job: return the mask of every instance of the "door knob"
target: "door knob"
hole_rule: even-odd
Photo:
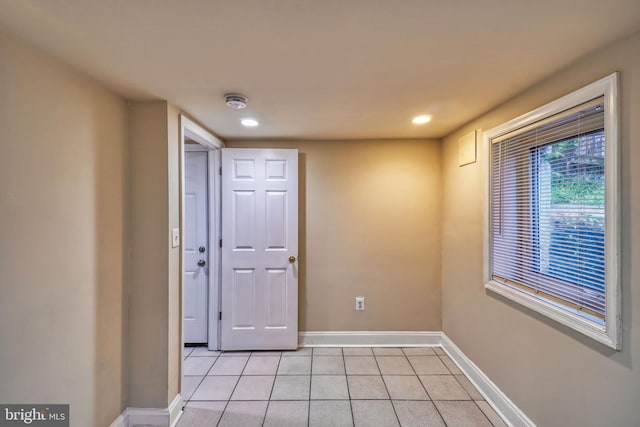
[[[289,262],[292,263],[294,263],[296,261],[296,257],[294,256],[290,256],[289,258]]]
[[[198,250],[199,250],[200,253],[204,253],[206,249],[204,246],[200,246]]]
[[[199,267],[204,267],[206,264],[205,260],[199,260],[197,264],[198,264]]]

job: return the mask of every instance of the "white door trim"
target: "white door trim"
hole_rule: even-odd
[[[209,221],[209,251],[207,261],[207,265],[212,266],[209,276],[208,311],[208,349],[214,351],[220,349],[219,318],[220,305],[221,261],[221,250],[219,244],[222,235],[221,228],[221,181],[220,177],[221,157],[220,150],[197,144],[188,144],[184,146],[184,151],[191,151],[208,152],[208,204],[208,210],[210,214]]]
[[[179,195],[180,217],[180,249],[179,253],[180,283],[180,347],[181,356],[184,343],[183,316],[183,251],[184,243],[183,239],[185,227],[184,220],[185,216],[184,207],[185,181],[184,175],[185,171],[184,151],[208,151],[209,201],[209,244],[210,248],[207,261],[210,267],[209,288],[208,344],[210,350],[219,350],[219,323],[218,319],[220,279],[220,249],[218,243],[221,235],[220,224],[221,213],[220,208],[220,178],[219,174],[220,162],[220,149],[225,146],[222,141],[183,114],[179,116],[180,122],[179,149],[180,157],[180,191]],[[183,364],[181,361],[180,378],[180,390],[182,393]],[[199,144],[184,144],[187,138]],[[214,222],[210,218],[215,218]]]
[[[221,230],[220,177],[219,173],[221,160],[220,149],[225,146],[222,141],[190,119],[184,115],[180,115],[181,131],[180,142],[181,146],[181,192],[180,196],[181,216],[181,237],[184,229],[184,157],[182,153],[186,151],[208,151],[208,174],[209,180],[208,184],[209,192],[209,250],[207,262],[210,267],[209,283],[208,326],[208,346],[210,350],[218,350],[220,342],[218,313],[220,305],[219,300],[220,286],[220,268],[221,252],[218,243],[221,237]],[[198,145],[192,144],[185,144],[185,137],[198,143]],[[183,254],[180,250],[180,267],[182,272]]]
[[[189,138],[210,149],[218,149],[224,147],[224,142],[183,114],[180,115],[181,131],[181,142],[183,145],[185,137]]]

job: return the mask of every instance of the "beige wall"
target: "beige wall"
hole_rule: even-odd
[[[640,324],[638,320],[640,313],[640,200],[640,114],[640,34],[611,46],[582,60],[455,132],[443,141],[443,221],[442,254],[443,329],[446,334],[539,426],[640,426]],[[457,143],[460,136],[476,128],[489,129],[520,115],[596,80],[615,71],[621,72],[621,156],[623,341],[622,351],[616,352],[556,323],[483,290],[482,279],[483,168],[487,164],[484,156],[474,165],[457,167]]]
[[[179,227],[178,184],[179,157],[178,130],[178,111],[164,101],[160,102],[137,102],[131,104],[129,120],[130,172],[130,229],[129,287],[130,301],[128,337],[129,349],[127,358],[129,362],[128,385],[128,407],[166,407],[178,393],[181,357],[180,340],[179,248],[171,248],[170,229]]]
[[[440,143],[434,140],[376,140],[372,141],[299,141],[295,142],[251,141],[229,141],[228,147],[252,147],[295,148],[299,149],[300,233],[299,327],[301,331],[381,330],[432,331],[441,330],[440,286]],[[367,309],[362,313],[354,310],[356,296],[365,296]]]
[[[106,426],[119,415],[125,404],[123,381],[123,299],[126,198],[127,110],[123,100],[78,72],[0,33],[0,382],[0,403],[70,403],[72,425]]]

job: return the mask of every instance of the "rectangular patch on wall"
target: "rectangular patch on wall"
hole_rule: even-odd
[[[462,166],[470,164],[475,163],[477,158],[477,131],[475,130],[462,136],[459,140],[459,166]]]

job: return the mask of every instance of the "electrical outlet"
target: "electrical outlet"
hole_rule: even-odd
[[[365,298],[363,297],[355,297],[355,310],[358,311],[365,310]]]

